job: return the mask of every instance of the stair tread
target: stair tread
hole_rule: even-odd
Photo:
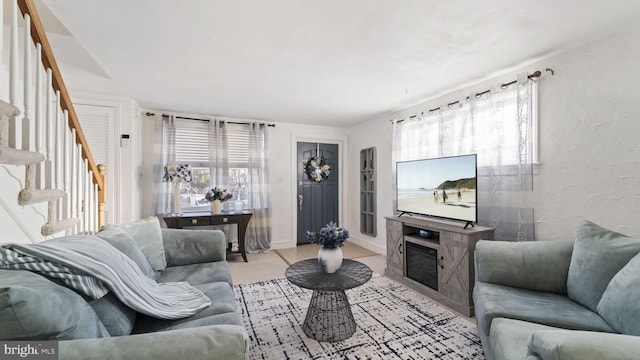
[[[15,165],[25,165],[42,162],[45,158],[43,154],[26,150],[16,149],[3,146],[0,146],[0,163],[4,164]]]
[[[29,205],[37,203],[53,201],[63,197],[65,193],[63,190],[57,189],[52,189],[32,190],[24,189],[20,191],[18,201],[20,205]]]
[[[16,116],[20,114],[20,109],[16,106],[6,102],[2,100],[0,100],[0,116]]]
[[[47,223],[43,225],[41,229],[41,233],[45,236],[51,235],[68,229],[73,227],[79,223],[79,218],[69,218],[63,220],[52,223]]]

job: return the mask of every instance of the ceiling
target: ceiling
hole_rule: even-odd
[[[468,84],[486,79],[561,50],[607,35],[630,25],[640,17],[640,0],[587,1],[559,0],[446,0],[183,0],[121,0],[99,1],[73,0],[39,0],[37,4],[64,76],[71,90],[132,97],[144,108],[194,114],[204,114],[273,121],[348,127],[383,114],[403,109]]]

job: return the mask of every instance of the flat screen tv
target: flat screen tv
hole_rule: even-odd
[[[476,154],[398,162],[396,166],[396,181],[397,211],[402,213],[416,214],[463,221],[466,223],[465,228],[477,221],[477,159]]]

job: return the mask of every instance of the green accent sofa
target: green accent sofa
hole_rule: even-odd
[[[487,359],[530,359],[624,360],[640,358],[640,241],[606,229],[587,221],[578,223],[575,241],[544,241],[524,242],[478,241],[475,252],[475,285],[473,294],[478,330]]]
[[[120,302],[111,292],[99,299],[93,300],[39,274],[23,270],[0,270],[0,340],[59,340],[59,359],[223,359],[228,360],[248,358],[249,338],[236,311],[236,304],[230,271],[226,258],[226,242],[223,232],[216,230],[182,230],[161,228],[159,219],[152,217],[129,224],[105,226],[96,236],[106,241],[133,260],[145,274],[159,283],[179,281],[187,282],[201,291],[211,300],[211,305],[189,317],[175,320],[165,320],[137,313]]]

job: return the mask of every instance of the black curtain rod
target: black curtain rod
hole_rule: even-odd
[[[533,79],[538,78],[542,75],[541,71],[536,71],[526,77],[529,79]],[[511,85],[517,83],[517,79],[507,83],[501,84],[500,88],[505,90]],[[483,95],[491,92],[491,90],[489,89],[484,91],[476,93],[474,96],[477,98]],[[430,115],[435,111],[440,110],[442,107],[438,107],[427,110]],[[456,104],[461,102],[458,100],[447,104],[448,109],[449,108]],[[553,76],[555,71],[551,69],[546,67],[545,71],[550,72]],[[418,113],[413,115],[409,116],[409,119],[412,119],[418,116]],[[405,119],[401,119],[396,121],[398,123],[402,122]],[[468,96],[466,99],[467,100],[471,99]],[[425,115],[422,111],[420,115]],[[395,121],[392,118],[391,122]]]
[[[178,119],[194,120],[199,121],[204,121],[208,122],[209,120],[210,119],[205,119],[195,118],[180,116],[174,116]],[[246,122],[241,122],[225,121],[225,123],[233,124],[246,125],[250,123]],[[155,113],[147,112],[146,113],[147,116],[155,116]],[[274,127],[277,125],[273,124],[265,124],[269,127]],[[163,117],[167,117],[170,115],[166,114],[162,114]]]

